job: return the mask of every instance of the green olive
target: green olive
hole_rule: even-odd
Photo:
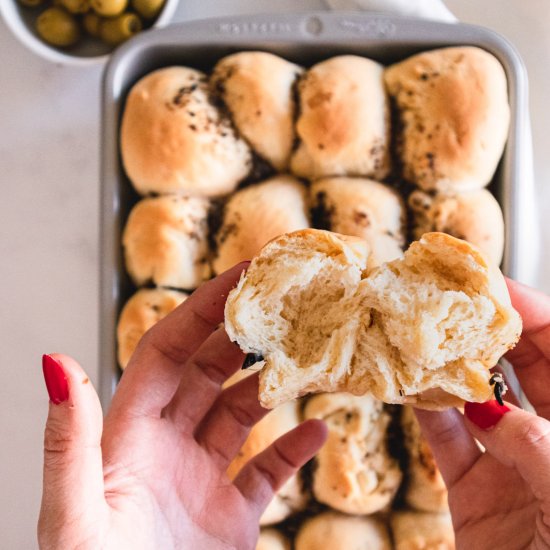
[[[100,31],[100,38],[106,43],[114,45],[120,44],[142,30],[142,25],[141,21],[137,15],[130,13],[126,13],[111,19],[106,19],[101,22]]]
[[[85,15],[83,19],[83,26],[86,32],[91,36],[95,37],[99,37],[100,33],[101,19],[96,13],[90,12]]]
[[[126,8],[128,4],[128,0],[91,0],[91,4],[94,11],[99,15],[105,17],[113,17],[122,14]]]
[[[78,25],[74,17],[62,9],[57,7],[47,8],[37,19],[36,24],[37,31],[41,38],[50,44],[57,46],[64,47],[73,45],[78,41],[80,34]]]
[[[71,13],[77,14],[84,13],[88,12],[91,8],[91,4],[90,0],[61,0],[62,5]]]
[[[135,9],[137,13],[146,19],[151,19],[156,17],[159,13],[164,5],[165,0],[131,0],[133,8]]]
[[[19,3],[27,7],[36,7],[42,4],[43,2],[43,0],[19,0]]]

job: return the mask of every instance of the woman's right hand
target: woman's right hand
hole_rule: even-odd
[[[465,408],[465,419],[456,409],[439,412],[416,410],[417,416],[431,447],[449,491],[449,504],[456,536],[457,550],[515,550],[526,549],[535,550],[550,549],[550,297],[512,281],[507,281],[513,304],[523,318],[524,326],[520,342],[506,357],[512,363],[524,393],[536,411],[536,416],[509,403],[502,406],[495,401],[479,404],[468,403]],[[481,451],[475,440],[479,441],[486,451]]]

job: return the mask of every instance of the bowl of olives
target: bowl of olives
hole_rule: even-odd
[[[54,62],[78,65],[91,65],[105,62],[110,54],[117,46],[138,33],[148,28],[164,26],[171,20],[179,0],[0,0],[0,10],[6,23],[20,40],[36,53]]]

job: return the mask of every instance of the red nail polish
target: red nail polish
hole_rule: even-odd
[[[465,416],[473,423],[483,430],[488,430],[496,425],[504,415],[511,410],[510,408],[505,405],[500,405],[495,399],[484,403],[478,403],[466,402],[464,410]]]
[[[67,378],[61,364],[49,355],[43,355],[42,360],[42,364],[45,381],[50,400],[55,404],[59,404],[69,399],[69,390]]]

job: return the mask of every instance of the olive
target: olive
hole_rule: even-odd
[[[100,38],[108,44],[116,45],[123,42],[142,30],[142,25],[141,21],[137,15],[130,13],[125,13],[117,17],[103,20],[100,26]]]
[[[36,29],[41,38],[53,45],[63,47],[70,46],[74,44],[78,41],[80,34],[78,25],[74,17],[62,9],[57,7],[52,7],[47,9],[37,18],[36,25]]]
[[[66,8],[66,10],[72,13],[76,14],[85,13],[89,11],[91,7],[90,0],[61,0],[62,5]]]
[[[43,2],[43,0],[19,0],[19,3],[27,7],[36,7],[42,4]]]
[[[132,5],[136,12],[140,15],[146,19],[150,19],[154,18],[158,15],[162,8],[166,0],[132,0]]]
[[[83,19],[83,26],[85,30],[89,35],[94,37],[98,37],[100,33],[101,19],[96,13],[90,12],[85,15]]]
[[[129,0],[91,0],[92,7],[97,14],[101,16],[108,17],[113,17],[122,14],[126,8]]]

